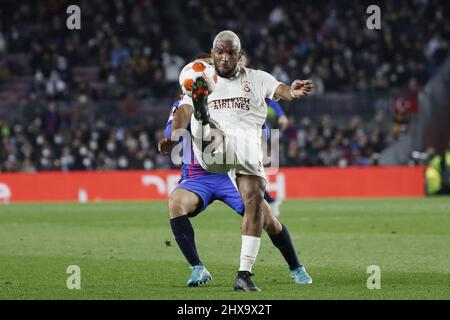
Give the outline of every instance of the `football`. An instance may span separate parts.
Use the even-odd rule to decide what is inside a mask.
[[[193,83],[197,77],[203,77],[207,83],[210,94],[214,89],[218,79],[214,67],[200,60],[197,60],[188,64],[181,70],[179,78],[179,83],[183,94],[188,94],[186,95],[191,96]]]

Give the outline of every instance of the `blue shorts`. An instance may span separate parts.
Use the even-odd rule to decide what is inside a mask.
[[[202,201],[202,203],[196,211],[188,214],[190,217],[195,216],[206,209],[210,204],[216,200],[222,201],[230,207],[237,213],[243,217],[244,211],[244,203],[238,191],[227,174],[210,174],[208,175],[185,179],[175,189],[181,188],[192,192],[198,195]]]

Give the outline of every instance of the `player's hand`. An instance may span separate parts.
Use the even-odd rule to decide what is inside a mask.
[[[283,115],[278,118],[278,123],[282,131],[286,130],[288,128],[289,124],[288,118],[284,115]]]
[[[177,143],[176,141],[172,141],[171,139],[167,138],[163,138],[159,141],[158,146],[158,151],[159,151],[161,155],[168,155],[172,149]]]
[[[295,80],[291,85],[291,96],[294,98],[298,98],[304,96],[306,96],[310,94],[313,87],[313,84],[311,80]]]

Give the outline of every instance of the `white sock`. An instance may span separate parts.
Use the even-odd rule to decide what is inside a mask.
[[[261,239],[260,237],[256,237],[252,236],[242,235],[242,241],[240,261],[240,266],[239,271],[247,271],[252,272],[252,267],[255,262],[259,250]]]

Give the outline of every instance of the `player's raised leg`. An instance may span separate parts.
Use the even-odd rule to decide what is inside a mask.
[[[213,173],[225,173],[229,170],[227,165],[224,160],[225,156],[225,148],[223,144],[224,138],[222,131],[218,129],[218,124],[211,119],[210,119],[207,101],[207,97],[209,93],[207,82],[203,78],[199,77],[194,82],[192,90],[192,102],[194,111],[191,117],[191,129],[193,145],[193,150],[201,166],[206,170]]]
[[[209,121],[209,113],[207,103],[207,98],[209,93],[208,86],[205,79],[201,77],[195,79],[192,89],[192,97],[194,108],[194,115],[197,120],[201,120],[203,125],[207,125]]]
[[[177,188],[171,194],[169,198],[169,206],[170,224],[177,243],[184,256],[191,266],[192,270],[191,276],[187,283],[190,286],[195,286],[205,284],[212,279],[211,275],[200,260],[195,243],[195,235],[194,230],[187,214],[196,212],[201,204],[201,200],[198,195],[185,189]]]
[[[290,273],[294,280],[298,284],[312,284],[312,279],[306,271],[305,267],[300,263],[288,230],[285,225],[281,224],[271,212],[271,208],[265,200],[263,205],[264,221],[264,229],[268,234],[272,242],[278,249],[287,263],[288,264]]]
[[[242,240],[239,271],[233,287],[235,290],[248,291],[261,291],[253,283],[250,277],[253,276],[252,269],[257,257],[261,240],[261,235],[263,228],[263,220],[262,207],[264,199],[265,180],[261,177],[249,175],[239,175],[236,180],[238,188],[244,203],[245,210],[242,225]]]
[[[199,150],[203,150],[203,144],[210,134],[210,126],[209,121],[210,117],[208,108],[207,99],[209,93],[208,86],[206,82],[203,78],[199,77],[194,81],[192,89],[192,101],[194,110],[193,115],[191,122],[191,129],[194,139],[194,143],[200,143],[199,147],[198,145]]]

